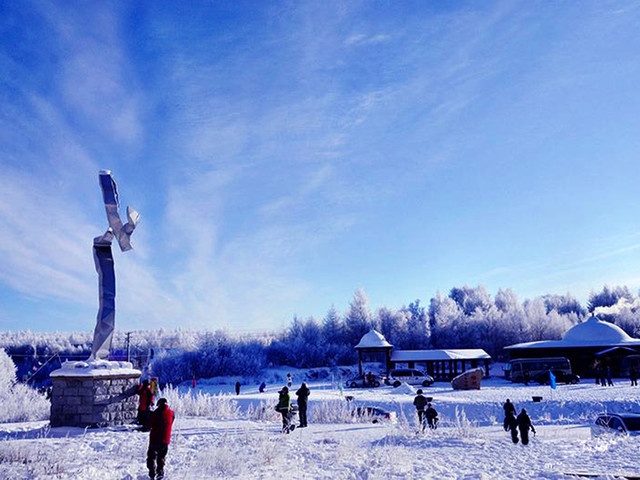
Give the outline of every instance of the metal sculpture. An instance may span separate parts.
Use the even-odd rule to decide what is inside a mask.
[[[91,355],[88,360],[96,360],[105,359],[108,355],[115,327],[115,301],[116,289],[114,263],[111,247],[112,239],[116,237],[121,250],[125,252],[132,249],[130,238],[140,218],[139,213],[127,206],[126,212],[127,216],[127,223],[123,225],[119,212],[119,203],[117,186],[109,170],[101,170],[99,174],[99,180],[102,192],[109,227],[103,235],[94,238],[93,245],[93,252],[95,265],[99,278],[99,307],[94,335]]]

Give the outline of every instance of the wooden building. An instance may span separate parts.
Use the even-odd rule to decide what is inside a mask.
[[[395,368],[414,368],[422,371],[430,375],[437,381],[449,381],[459,374],[471,369],[481,367],[485,369],[485,375],[489,377],[489,365],[492,358],[482,349],[411,350],[395,350],[382,334],[374,330],[372,330],[365,334],[355,348],[358,352],[358,360],[359,374],[363,375],[364,371],[363,364],[378,364],[386,373]]]

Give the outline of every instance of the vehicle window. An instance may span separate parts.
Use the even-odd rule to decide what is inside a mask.
[[[640,418],[625,418],[624,422],[626,425],[628,431],[640,431]]]
[[[607,417],[602,416],[597,418],[596,423],[597,425],[606,427],[607,425],[608,427],[608,417]]]
[[[412,370],[411,373],[414,376],[423,376],[425,375],[421,372],[416,370]]]
[[[615,417],[612,417],[610,422],[610,426],[612,429],[619,430],[624,430],[624,427],[620,419]]]

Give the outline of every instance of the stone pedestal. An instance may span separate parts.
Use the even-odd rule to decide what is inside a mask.
[[[132,423],[136,420],[138,400],[135,392],[141,373],[133,368],[130,362],[114,362],[98,361],[93,363],[83,362],[65,362],[62,368],[51,373],[53,385],[50,422],[52,427],[65,426],[92,427],[102,427]]]

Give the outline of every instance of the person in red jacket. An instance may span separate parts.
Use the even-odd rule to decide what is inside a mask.
[[[139,385],[135,393],[140,396],[137,419],[138,423],[142,426],[142,431],[148,431],[147,425],[149,416],[151,412],[151,407],[154,402],[154,397],[150,386],[148,380],[144,380],[141,385]]]
[[[165,460],[170,442],[172,426],[175,417],[174,413],[169,407],[165,398],[161,398],[158,402],[156,410],[152,412],[149,418],[148,425],[150,429],[150,437],[149,446],[147,454],[147,465],[151,479],[160,479],[164,478],[164,470]]]

